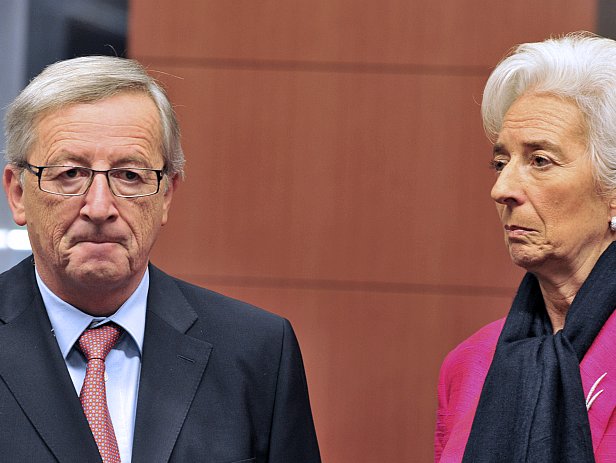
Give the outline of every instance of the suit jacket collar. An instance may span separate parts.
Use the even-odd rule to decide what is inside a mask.
[[[211,343],[186,335],[187,331],[197,322],[198,316],[174,280],[153,266],[150,266],[150,284],[143,351],[141,372],[133,448],[133,463],[167,462],[170,456],[206,367],[212,347]]]
[[[30,257],[11,270],[0,276],[0,376],[58,461],[101,462],[100,457],[49,322],[34,276],[33,261]],[[151,265],[150,283],[133,450],[133,462],[167,462],[170,456],[206,367],[213,346],[209,343],[185,334],[197,321],[197,315],[173,279]]]
[[[0,368],[0,376],[50,450],[59,461],[101,462],[100,456],[53,333],[34,276],[33,262],[31,257],[0,277],[0,323]]]

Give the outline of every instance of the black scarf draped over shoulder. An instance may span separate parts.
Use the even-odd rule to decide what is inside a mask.
[[[553,334],[538,282],[534,275],[527,273],[519,288],[496,346],[495,354],[483,387],[463,459],[463,463],[589,463],[595,461],[593,452],[590,428],[580,374],[579,363],[616,306],[616,243],[612,243],[601,256],[574,299],[565,320],[564,329]]]

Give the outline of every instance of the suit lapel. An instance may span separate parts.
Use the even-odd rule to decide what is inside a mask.
[[[32,265],[28,267],[21,264],[15,274],[16,278],[11,279],[11,274],[0,285],[4,293],[0,307],[0,319],[6,324],[0,325],[0,376],[39,434],[56,458],[61,461],[100,462],[100,457],[67,369],[54,336],[42,301],[35,282]],[[24,301],[24,295],[30,296],[29,300]]]
[[[170,456],[206,367],[212,347],[211,344],[186,335],[186,331],[196,322],[197,316],[173,280],[150,265],[150,284],[143,351],[133,449],[133,463],[167,462]]]

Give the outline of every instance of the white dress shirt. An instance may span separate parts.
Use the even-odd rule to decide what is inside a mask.
[[[44,283],[36,271],[36,279],[57,341],[65,361],[77,394],[79,394],[84,380],[87,362],[77,347],[77,342],[82,332],[89,327],[96,326],[112,321],[125,329],[116,345],[108,355],[105,362],[106,368],[106,389],[108,406],[115,432],[122,463],[131,463],[134,430],[145,323],[146,308],[149,285],[149,274],[147,269],[141,282],[129,299],[112,315],[105,318],[88,315],[57,297]]]

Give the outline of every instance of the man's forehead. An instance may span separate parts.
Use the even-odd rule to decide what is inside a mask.
[[[147,128],[159,139],[161,135],[161,119],[158,109],[153,100],[149,95],[142,92],[122,92],[105,98],[86,102],[75,102],[48,109],[40,114],[35,120],[35,128],[38,133],[52,128],[59,130],[67,124],[72,124],[72,130],[90,124],[103,131],[106,127],[110,130],[134,127],[138,130],[140,128]]]
[[[70,112],[81,107],[95,107],[114,106],[129,109],[133,106],[144,106],[158,114],[158,109],[155,101],[149,93],[139,90],[123,90],[101,98],[90,99],[86,98],[82,99],[78,98],[73,101],[64,101],[60,98],[57,104],[50,103],[37,115],[37,120],[41,119],[50,115]]]
[[[43,153],[66,159],[82,159],[93,154],[92,151],[106,151],[120,157],[144,157],[161,156],[161,127],[160,118],[157,108],[149,96],[145,94],[132,92],[119,94],[89,103],[76,103],[50,110],[36,122],[36,139],[33,152]]]

